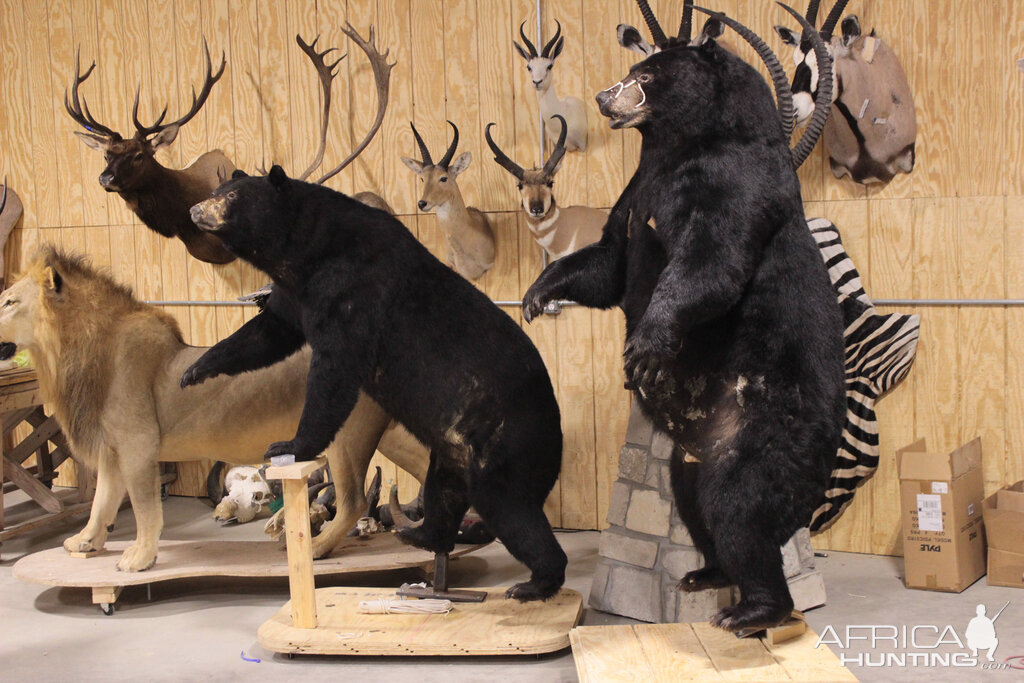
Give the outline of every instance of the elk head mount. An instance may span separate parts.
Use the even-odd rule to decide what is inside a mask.
[[[833,113],[826,124],[824,138],[833,174],[838,178],[848,175],[856,182],[865,184],[890,181],[897,173],[910,173],[915,165],[916,116],[912,92],[903,69],[892,50],[872,32],[864,36],[858,17],[851,15],[842,20],[838,37],[833,33],[849,0],[836,0],[819,30],[833,63]],[[813,109],[812,101],[818,90],[819,77],[814,58],[810,54],[810,42],[806,31],[800,34],[784,26],[776,26],[775,30],[787,46],[792,47],[795,70],[792,85],[797,122],[803,122]],[[807,22],[815,26],[821,0],[811,0],[806,15]]]
[[[76,56],[76,73],[70,96],[65,92],[64,105],[68,114],[86,130],[74,132],[88,146],[104,154],[107,165],[99,177],[100,184],[107,192],[117,192],[145,225],[163,236],[179,238],[194,257],[209,263],[224,264],[235,258],[216,237],[199,231],[189,218],[189,208],[209,195],[222,181],[230,176],[234,166],[222,151],[214,150],[203,154],[188,167],[180,170],[163,167],[155,157],[156,151],[171,144],[182,127],[195,117],[207,100],[213,86],[223,75],[226,64],[224,54],[217,72],[213,73],[208,46],[204,38],[206,70],[203,85],[197,97],[193,87],[191,108],[180,118],[165,124],[166,107],[151,126],[143,124],[138,115],[140,88],[136,93],[131,113],[136,133],[128,139],[95,119],[79,89],[96,67],[95,61],[83,74],[80,68],[80,55]]]
[[[584,206],[558,207],[553,194],[554,178],[564,157],[567,127],[560,114],[553,117],[561,120],[561,131],[553,152],[541,168],[524,169],[507,156],[492,139],[490,130],[495,123],[489,123],[485,130],[485,137],[497,163],[518,180],[517,187],[521,195],[522,203],[528,226],[534,238],[553,260],[560,258],[600,239],[602,230],[607,218],[607,212]]]
[[[419,209],[423,211],[435,211],[440,226],[445,235],[448,247],[447,260],[449,265],[467,279],[476,280],[493,267],[495,255],[495,235],[487,217],[478,209],[466,206],[456,182],[457,176],[467,169],[471,161],[471,152],[465,152],[453,160],[459,139],[459,131],[453,122],[447,121],[453,130],[453,139],[442,158],[435,163],[426,145],[414,125],[409,122],[423,160],[402,157],[403,163],[418,176],[424,184],[423,194],[418,202]]]

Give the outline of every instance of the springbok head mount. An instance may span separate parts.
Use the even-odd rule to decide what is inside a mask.
[[[775,26],[775,30],[786,45],[793,48],[793,60],[796,67],[792,84],[793,99],[798,123],[805,121],[811,114],[814,108],[814,99],[818,93],[819,71],[817,60],[812,55],[812,34],[817,34],[829,50],[830,59],[834,59],[836,50],[844,50],[861,35],[860,21],[856,16],[847,17],[841,24],[842,38],[838,40],[833,40],[833,33],[849,0],[836,0],[820,29],[805,30],[800,35],[785,26]],[[805,18],[812,27],[816,25],[821,0],[810,0]],[[834,69],[832,79],[832,96],[833,102],[838,95],[839,89]]]
[[[525,169],[514,162],[500,149],[491,137],[490,129],[495,123],[489,123],[485,130],[485,138],[494,155],[494,160],[518,180],[517,188],[521,193],[523,208],[531,218],[541,218],[547,215],[552,205],[552,194],[554,177],[558,170],[565,153],[565,141],[567,133],[567,127],[564,117],[555,115],[562,125],[558,140],[552,153],[542,167],[538,168]]]
[[[532,85],[537,91],[546,91],[551,85],[551,73],[554,62],[561,52],[564,46],[564,39],[561,35],[560,23],[555,19],[557,27],[556,33],[545,45],[539,54],[534,46],[526,36],[524,31],[525,21],[520,25],[520,35],[527,48],[525,48],[513,40],[514,47],[527,63],[527,69],[530,74]]]
[[[737,21],[721,13],[696,6],[689,0],[685,3],[679,34],[675,37],[667,37],[646,0],[636,0],[653,38],[651,54],[675,50],[699,50],[707,48],[722,34],[724,26],[729,26],[755,49],[770,73],[775,91],[782,128],[787,137],[792,133],[794,120],[793,95],[784,69],[776,56],[763,40],[752,31]],[[610,117],[612,128],[635,127],[648,122],[646,89],[657,87],[654,76],[646,66],[646,59],[632,67],[626,81],[620,81],[597,96],[602,113]],[[824,74],[823,85],[816,94],[813,118],[792,153],[794,166],[799,167],[811,152],[824,129],[832,98],[832,63],[824,43],[811,24],[794,9],[780,2],[780,6],[798,21],[810,38],[819,73]],[[638,47],[639,32],[631,27],[626,32],[620,25],[618,33],[621,46],[643,53]],[[697,37],[691,38],[691,15],[693,9],[710,16]]]
[[[469,167],[472,157],[471,152],[464,152],[452,161],[456,151],[459,139],[459,130],[453,122],[447,121],[453,130],[453,138],[443,157],[435,163],[426,145],[414,125],[410,122],[411,127],[422,157],[422,161],[402,156],[403,163],[419,176],[424,185],[423,194],[417,205],[421,211],[429,211],[450,201],[458,191],[455,178]]]
[[[132,118],[137,132],[127,140],[119,133],[97,121],[90,111],[85,97],[79,95],[79,87],[91,74],[96,66],[94,61],[83,75],[80,68],[80,55],[76,55],[76,74],[70,95],[65,91],[64,106],[69,116],[87,130],[74,132],[91,148],[104,153],[107,165],[99,177],[100,184],[109,192],[123,192],[130,191],[144,181],[148,175],[156,170],[155,152],[173,142],[182,126],[189,122],[205,104],[213,86],[223,75],[227,63],[224,55],[216,73],[212,73],[212,64],[207,43],[203,40],[206,68],[203,86],[198,96],[192,90],[192,105],[182,118],[164,124],[167,112],[166,106],[153,124],[145,125],[139,119],[138,111],[141,86],[137,89],[132,110]]]

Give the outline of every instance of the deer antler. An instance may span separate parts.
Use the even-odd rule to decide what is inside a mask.
[[[369,26],[368,40],[364,40],[347,21],[345,26],[341,30],[362,49],[369,59],[374,75],[378,98],[376,118],[370,130],[359,145],[336,167],[317,180],[315,184],[322,184],[345,168],[365,149],[381,127],[389,99],[390,72],[396,63],[388,63],[387,58],[391,49],[386,49],[382,55],[374,45],[375,35],[373,26]]]
[[[553,119],[557,118],[561,122],[562,126],[559,137],[551,154],[543,166],[543,171],[546,176],[552,176],[566,151],[564,143],[567,135],[567,121],[560,115],[556,114],[551,117]]]
[[[485,127],[485,139],[493,153],[495,162],[504,168],[520,181],[524,179],[525,170],[513,161],[505,154],[502,151],[493,140],[490,133],[490,128],[496,124],[492,122]]]
[[[94,61],[83,75],[80,71],[80,46],[76,54],[76,75],[71,91],[71,98],[69,102],[68,91],[65,89],[64,105],[69,116],[87,130],[93,133],[98,133],[115,141],[123,139],[118,133],[98,122],[91,114],[84,96],[80,98],[79,93],[79,87],[91,74],[96,66]]]
[[[453,140],[443,156],[436,165],[442,168],[447,169],[453,157],[457,147],[459,139],[459,131],[455,124],[450,121],[446,121],[453,128]]]
[[[139,98],[141,85],[137,90],[133,106],[132,114],[133,122],[137,130],[136,138],[143,139],[151,135],[173,126],[183,126],[195,116],[205,103],[211,91],[212,87],[223,75],[226,65],[226,57],[222,51],[222,62],[216,74],[212,74],[212,63],[206,39],[204,37],[203,41],[206,65],[206,72],[203,85],[198,98],[193,85],[192,90],[192,104],[188,112],[182,117],[170,123],[162,124],[167,111],[166,105],[154,124],[146,126],[141,123],[138,117]]]
[[[547,58],[549,57],[552,48],[555,44],[560,36],[561,30],[561,26],[557,19],[555,19],[556,24],[557,28],[556,33],[545,45],[541,52],[541,56]]]
[[[320,146],[314,159],[304,172],[296,178],[304,182],[322,162],[325,152],[329,121],[329,112],[331,104],[331,88],[333,80],[337,76],[336,67],[347,55],[342,56],[332,64],[327,64],[325,57],[337,48],[328,48],[322,52],[316,52],[316,45],[320,37],[318,35],[311,44],[306,44],[298,33],[295,40],[312,62],[317,72],[323,93],[323,103],[320,134]]]
[[[530,41],[526,36],[524,31],[525,21],[521,23],[520,29],[520,33],[521,37],[525,44],[528,49],[531,58],[537,57],[538,55],[536,48]]]

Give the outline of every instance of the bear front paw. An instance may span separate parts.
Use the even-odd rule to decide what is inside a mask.
[[[212,377],[217,376],[218,372],[209,368],[204,368],[201,360],[188,368],[183,374],[180,381],[180,385],[182,389],[190,386],[199,384]]]

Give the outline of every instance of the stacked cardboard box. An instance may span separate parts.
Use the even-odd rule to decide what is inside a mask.
[[[1024,588],[1024,480],[998,491],[984,501],[983,511],[988,543],[988,585],[994,585]]]

